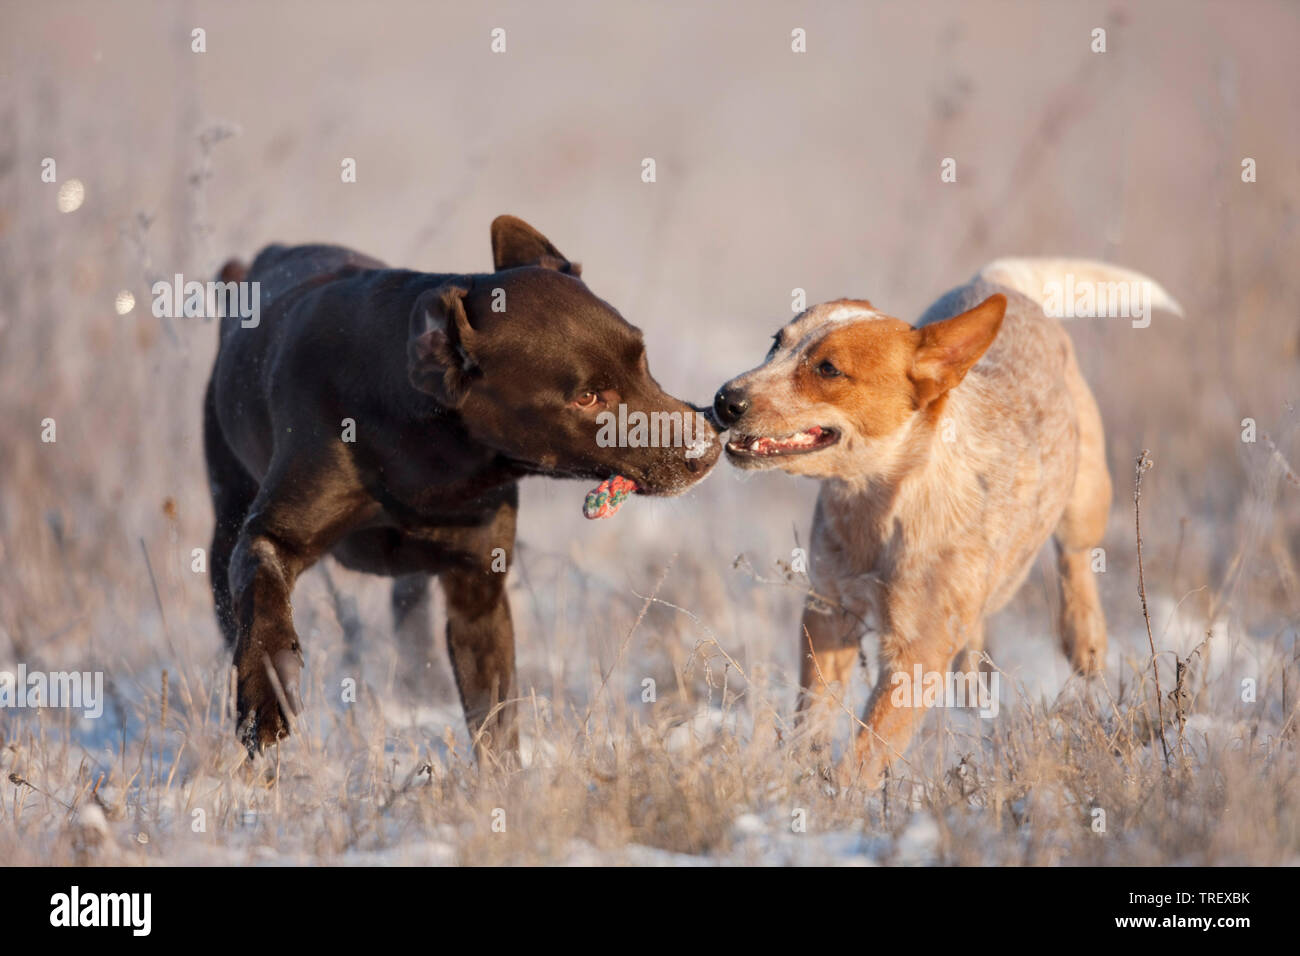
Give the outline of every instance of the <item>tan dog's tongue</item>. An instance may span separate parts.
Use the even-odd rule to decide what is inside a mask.
[[[618,475],[604,481],[595,489],[587,494],[583,508],[583,514],[588,519],[597,519],[606,518],[613,515],[636,489],[635,482]]]

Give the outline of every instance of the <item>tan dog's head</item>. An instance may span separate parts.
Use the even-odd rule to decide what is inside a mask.
[[[727,382],[715,396],[714,411],[721,424],[732,431],[725,450],[733,465],[749,469],[778,467],[790,473],[820,477],[867,477],[893,472],[906,441],[918,426],[933,426],[949,392],[993,343],[1006,311],[1006,297],[997,293],[966,313],[915,329],[900,320],[879,313],[865,300],[839,300],[811,307],[778,331],[764,364]]]

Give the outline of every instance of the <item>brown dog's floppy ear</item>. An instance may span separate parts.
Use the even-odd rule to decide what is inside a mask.
[[[1005,314],[1007,301],[1005,295],[995,293],[979,305],[962,314],[917,329],[918,341],[909,376],[914,384],[919,408],[924,408],[962,381],[963,377],[992,344],[1001,326]]]
[[[539,266],[575,276],[581,276],[581,266],[568,260],[546,237],[521,219],[508,215],[500,215],[491,224],[491,237],[495,272],[523,266]]]
[[[446,408],[456,408],[464,401],[470,384],[478,369],[473,358],[474,331],[470,325],[464,306],[464,299],[469,289],[455,282],[448,282],[418,295],[411,314],[408,344],[408,378],[413,387],[432,396]]]

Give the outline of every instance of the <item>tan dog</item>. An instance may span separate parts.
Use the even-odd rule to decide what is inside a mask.
[[[1066,315],[1112,314],[1121,297],[1139,328],[1153,306],[1179,311],[1177,304],[1154,282],[1128,270],[1084,260],[1007,259],[992,264],[932,305],[915,327],[877,312],[866,300],[839,300],[812,307],[781,329],[764,364],[728,382],[715,398],[715,414],[732,431],[726,454],[738,468],[775,468],[823,480],[813,521],[809,570],[814,592],[825,601],[809,600],[801,626],[801,711],[832,712],[852,674],[864,632],[879,633],[881,666],[855,746],[860,781],[874,787],[893,758],[901,756],[925,711],[892,693],[902,675],[965,672],[984,648],[984,619],[1007,603],[1025,578],[1043,542],[1055,535],[1061,583],[1060,631],[1065,652],[1078,673],[1096,675],[1105,663],[1106,629],[1090,559],[1105,530],[1111,497],[1100,416],[1063,326],[1043,310]]]

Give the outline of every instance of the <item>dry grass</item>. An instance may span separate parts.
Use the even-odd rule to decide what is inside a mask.
[[[160,688],[117,688],[126,705],[121,740],[92,751],[70,744],[71,728],[50,717],[26,722],[7,741],[2,765],[13,785],[0,813],[0,854],[12,863],[386,862],[421,863],[681,862],[684,857],[738,863],[816,863],[1089,864],[1294,863],[1300,849],[1293,706],[1284,728],[1234,699],[1232,682],[1200,688],[1188,706],[1192,725],[1167,767],[1154,746],[1149,662],[1132,659],[1113,699],[1072,686],[1054,700],[1017,701],[986,729],[932,716],[927,736],[883,795],[828,785],[805,746],[767,702],[789,698],[788,688],[744,681],[723,666],[717,649],[703,645],[694,660],[711,659],[713,682],[702,685],[691,672],[674,673],[688,692],[652,706],[596,702],[585,722],[575,709],[537,694],[524,701],[530,766],[518,772],[475,768],[452,733],[439,742],[435,724],[405,724],[374,703],[384,696],[367,687],[354,707],[328,706],[336,695],[317,667],[311,722],[271,760],[251,767],[231,740],[222,666],[189,662],[168,678],[176,690],[164,722]],[[1296,661],[1279,656],[1262,677],[1261,697],[1297,675]],[[806,833],[791,829],[799,809],[806,820]],[[1096,809],[1104,811],[1104,832],[1096,831]],[[194,832],[196,810],[203,813],[203,832]]]
[[[719,638],[700,615],[677,605],[706,606],[697,586],[705,571],[674,555],[644,568],[646,585],[619,597],[584,586],[577,570],[533,554],[529,576],[558,597],[551,605],[516,585],[516,613],[577,621],[598,615],[603,652],[573,667],[563,627],[544,656],[525,654],[525,770],[474,766],[454,705],[426,710],[402,704],[394,662],[366,649],[357,703],[341,702],[342,679],[353,675],[328,591],[321,579],[303,581],[297,620],[309,637],[312,711],[274,758],[251,764],[232,740],[227,663],[198,637],[185,638],[175,654],[159,649],[147,674],[112,666],[112,702],[92,745],[65,712],[38,711],[9,724],[0,766],[13,786],[0,812],[0,855],[15,863],[279,862],[374,863],[790,863],[1089,864],[1294,863],[1300,850],[1295,738],[1297,667],[1294,640],[1242,641],[1209,626],[1195,646],[1160,629],[1161,652],[1177,661],[1178,687],[1168,695],[1171,755],[1162,759],[1152,659],[1135,633],[1104,685],[1068,680],[1053,697],[1037,694],[1005,670],[1004,712],[992,722],[955,712],[932,713],[923,738],[882,794],[831,784],[804,736],[789,725],[793,686],[756,648]],[[798,593],[800,576],[777,573],[761,578],[736,573],[757,595]],[[1258,680],[1258,702],[1241,701],[1242,674]],[[657,701],[642,701],[645,678],[655,680]]]

